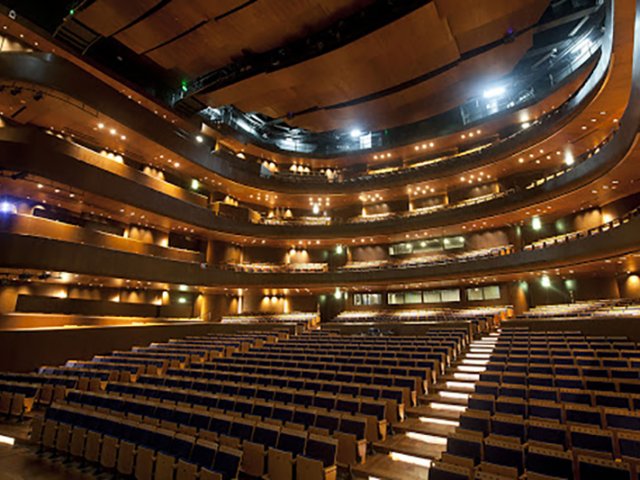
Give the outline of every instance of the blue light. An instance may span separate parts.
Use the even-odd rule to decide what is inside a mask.
[[[5,214],[14,214],[18,211],[17,210],[16,206],[12,203],[5,201],[1,202],[0,203],[0,213]]]

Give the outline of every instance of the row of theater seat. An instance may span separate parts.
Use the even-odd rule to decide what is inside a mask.
[[[473,393],[468,397],[468,409],[460,416],[458,429],[448,438],[447,449],[440,461],[431,466],[430,480],[470,479],[474,471],[486,471],[500,476],[496,478],[558,478],[582,480],[599,479],[637,479],[640,462],[640,415],[636,410],[640,405],[640,385],[637,368],[633,368],[634,358],[640,358],[640,351],[634,343],[619,337],[586,337],[578,332],[530,333],[525,330],[511,331],[505,330],[499,336],[492,353],[484,363]]]
[[[371,383],[384,386],[406,387],[413,391],[425,394],[428,390],[430,371],[425,368],[397,367],[382,367],[374,372],[374,367],[365,365],[339,364],[328,364],[324,365],[320,362],[304,362],[269,360],[255,360],[239,358],[231,358],[214,364],[192,365],[192,368],[201,368],[205,370],[212,370],[218,368],[226,369],[233,368],[249,373],[250,368],[265,367],[280,375],[287,375],[300,378],[336,380],[347,382],[352,381],[358,383]]]
[[[403,419],[405,404],[415,405],[418,393],[428,393],[428,386],[459,353],[468,340],[469,328],[435,329],[432,337],[365,338],[309,333],[289,340],[286,336],[271,337],[246,341],[242,335],[189,337],[94,357],[91,361],[68,361],[64,367],[43,367],[41,375],[53,374],[69,378],[91,378],[91,372],[100,372],[102,391],[67,389],[66,400],[86,413],[92,411],[128,422],[127,432],[138,427],[172,431],[174,436],[192,436],[191,447],[202,441],[240,452],[240,470],[255,469],[255,459],[261,457],[264,461],[261,473],[275,480],[292,478],[286,472],[274,474],[270,469],[298,470],[298,478],[334,478],[336,463],[345,467],[365,460],[368,446],[385,439],[388,423]],[[173,479],[186,474],[184,464],[190,462],[185,450],[151,454],[140,444],[140,449],[129,439],[110,439],[116,435],[47,417],[42,431],[49,421],[49,435],[43,435],[34,424],[34,439],[43,441],[48,448],[71,449],[73,433],[78,429],[76,442],[105,468],[120,469],[121,456],[129,474],[138,468],[138,451],[142,471]],[[247,455],[247,449],[269,429],[276,430],[279,438],[302,437],[305,445],[303,449],[265,442],[260,448],[261,455]],[[317,442],[335,444],[336,458],[331,464],[318,456]],[[298,362],[300,348],[313,345],[313,362],[310,356]],[[207,471],[197,464],[195,470],[211,476],[214,465],[210,463]],[[220,345],[233,345],[223,356],[218,355]],[[291,361],[276,359],[289,354]],[[55,403],[51,410],[67,407]],[[95,457],[96,441],[100,454]],[[108,447],[102,459],[103,445]],[[116,382],[124,375],[126,382]]]
[[[179,480],[227,480],[236,478],[240,465],[242,453],[231,448],[200,440],[192,436],[126,419],[121,416],[55,403],[48,410],[43,423],[34,422],[31,440],[46,449],[54,451],[66,457],[79,458],[127,476],[134,474],[137,480],[145,480],[174,478],[174,472]]]
[[[197,390],[186,390],[173,387],[161,387],[150,385],[122,384],[110,384],[107,389],[107,393],[134,396],[138,398],[157,399],[187,406],[197,406],[222,412],[227,414],[274,420],[283,424],[295,423],[305,427],[312,425],[324,429],[329,433],[340,431],[343,424],[348,429],[343,432],[358,434],[357,440],[364,439],[369,441],[384,440],[387,430],[385,415],[385,404],[381,402],[358,404],[359,409],[369,413],[359,411],[354,413],[336,409],[331,410],[319,406],[321,400],[331,401],[335,407],[337,399],[325,396],[316,397],[308,392],[285,392],[284,397],[290,402],[286,403],[276,400],[272,401],[248,397],[244,390],[237,395],[218,393],[208,393]],[[354,427],[356,423],[362,427]]]
[[[71,392],[68,403],[118,415],[124,415],[139,422],[173,430],[244,451],[247,457],[242,459],[249,467],[250,472],[264,475],[264,471],[256,472],[256,465],[264,466],[265,462],[252,458],[256,453],[256,442],[261,447],[258,452],[260,457],[270,448],[276,448],[291,453],[291,460],[304,453],[304,443],[299,440],[311,434],[321,437],[328,447],[324,449],[324,456],[316,452],[310,457],[316,460],[321,460],[324,468],[333,466],[338,462],[347,465],[360,459],[364,461],[366,453],[366,442],[361,438],[364,433],[364,423],[355,419],[346,417],[340,420],[342,430],[331,431],[332,438],[324,429],[310,426],[306,429],[300,428],[301,424],[291,421],[284,424],[275,421],[270,417],[249,416],[241,417],[212,407],[208,409],[170,405],[157,399],[147,400],[77,392]],[[288,438],[290,447],[285,444],[278,444],[278,434],[284,432],[292,432],[296,439],[292,442]]]
[[[386,417],[389,424],[394,423],[404,418],[405,402],[411,402],[412,393],[408,388],[392,387],[384,387],[362,383],[343,382],[274,375],[270,369],[264,369],[262,375],[259,370],[249,373],[243,373],[236,370],[221,370],[209,371],[197,369],[187,369],[183,370],[169,370],[166,377],[148,376],[142,376],[138,379],[138,383],[149,383],[159,385],[183,385],[182,389],[190,387],[184,385],[201,385],[197,381],[201,379],[214,380],[232,383],[225,387],[227,393],[237,393],[242,388],[256,389],[255,395],[250,391],[251,396],[266,400],[275,400],[281,397],[286,403],[286,397],[297,391],[304,391],[342,396],[351,400],[361,398],[364,403],[370,399],[382,401],[386,406]],[[273,388],[259,388],[261,387],[275,387]],[[239,386],[245,384],[244,388]]]
[[[192,376],[191,372],[198,372],[198,370],[174,370],[172,376],[158,377],[145,375],[138,379],[138,384],[158,385],[173,388],[231,395],[241,395],[249,399],[272,401],[288,404],[299,404],[303,406],[310,406],[353,413],[362,413],[366,415],[372,415],[381,420],[385,419],[389,422],[396,422],[403,408],[401,400],[403,392],[393,388],[388,389],[333,382],[321,382],[314,380],[299,380],[294,378],[262,376],[218,372],[204,372],[208,377],[203,381],[203,376]]]
[[[589,448],[582,450],[576,446],[571,450],[564,450],[553,448],[547,448],[487,437],[472,432],[452,434],[449,438],[446,453],[443,453],[442,460],[431,465],[429,473],[429,480],[468,480],[472,478],[474,470],[487,472],[492,475],[484,478],[499,480],[525,478],[529,480],[638,480],[638,469],[634,463],[625,460],[604,458],[593,452]]]

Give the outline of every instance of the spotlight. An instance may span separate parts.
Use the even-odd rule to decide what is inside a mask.
[[[498,86],[485,90],[483,93],[483,97],[487,99],[499,97],[503,96],[506,92],[506,87],[504,86]]]
[[[5,214],[13,214],[17,213],[17,210],[16,205],[10,202],[6,201],[2,201],[1,203],[0,201],[0,213]]]

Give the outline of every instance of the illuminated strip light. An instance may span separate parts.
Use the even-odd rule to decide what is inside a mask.
[[[393,461],[398,461],[415,465],[427,468],[431,467],[432,461],[429,459],[403,454],[398,452],[391,452],[389,455]]]
[[[12,446],[15,444],[15,438],[7,436],[1,435],[0,436],[0,443]]]
[[[488,359],[477,360],[479,359],[463,359],[461,364],[468,365],[477,365],[475,366],[485,365],[489,363]]]
[[[465,400],[469,398],[469,394],[467,393],[452,392],[446,391],[440,391],[438,395],[444,398],[457,399],[465,399]]]
[[[486,371],[486,367],[482,366],[480,366],[461,365],[457,367],[458,372],[475,373],[481,373]]]
[[[477,359],[486,359],[490,358],[491,353],[468,353],[466,356],[466,358]]]
[[[457,381],[446,381],[446,384],[447,388],[453,388],[470,389],[472,390],[476,387],[473,383]]]
[[[475,348],[473,347],[469,349],[470,353],[492,353],[494,350],[494,348]]]
[[[406,437],[425,443],[443,445],[447,445],[447,438],[445,437],[436,436],[414,432],[406,432]]]
[[[448,410],[453,411],[462,412],[466,411],[467,407],[466,406],[454,405],[437,402],[430,402],[430,407],[437,410]]]
[[[437,418],[433,417],[419,417],[419,421],[423,423],[429,423],[441,425],[452,426],[456,427],[459,426],[459,422],[457,421],[450,420]]]
[[[368,480],[381,480],[380,478],[372,476],[370,476],[369,475]]]
[[[469,381],[479,381],[480,377],[478,374],[472,374],[456,372],[454,374],[453,372],[453,377],[458,380]]]

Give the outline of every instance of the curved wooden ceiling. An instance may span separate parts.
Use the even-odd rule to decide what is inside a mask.
[[[146,55],[164,68],[177,70],[191,78],[224,66],[248,53],[261,53],[321,30],[370,4],[374,0],[257,0],[252,3],[242,0],[171,0],[147,17],[126,28],[126,26],[156,6],[158,0],[98,0],[77,16],[78,20],[105,36],[115,35],[116,39],[137,53]]]
[[[213,106],[231,104],[246,112],[259,112],[275,118],[285,117],[289,113],[317,109],[311,113],[294,117],[289,124],[317,131],[357,127],[375,130],[412,122],[446,110],[475,94],[486,84],[509,72],[531,45],[531,34],[526,34],[469,60],[461,61],[467,52],[502,39],[509,30],[519,31],[536,23],[549,4],[549,0],[435,0],[376,31],[340,48],[289,67],[252,77],[200,97],[206,103]],[[145,55],[164,68],[176,70],[191,78],[222,67],[248,53],[262,53],[321,30],[370,4],[374,0],[257,0],[251,3],[243,0],[164,0],[97,0],[76,18],[106,37],[111,35],[136,52]],[[327,110],[323,107],[352,101],[401,84],[456,62],[460,63],[442,75],[377,99],[342,108]]]

